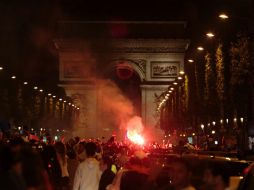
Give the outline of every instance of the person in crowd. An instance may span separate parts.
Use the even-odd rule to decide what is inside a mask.
[[[52,190],[52,186],[50,183],[48,175],[44,167],[43,168],[43,163],[41,158],[39,154],[36,150],[32,148],[30,144],[26,143],[21,147],[20,154],[21,159],[22,163],[22,174],[24,178],[27,190]]]
[[[23,178],[22,171],[22,165],[21,158],[13,152],[11,151],[11,147],[8,145],[1,145],[0,148],[0,185],[1,185],[0,189],[3,190],[26,190],[26,188],[25,179]]]
[[[49,181],[49,179],[45,169],[44,169],[41,158],[39,154],[36,150],[32,148],[30,144],[26,143],[22,143],[18,145],[18,148],[9,146],[14,144],[10,143],[3,148],[0,152],[1,157],[0,160],[0,182],[1,186],[0,189],[7,190],[52,190],[52,187]]]
[[[121,176],[122,178],[123,173],[127,172],[129,170],[125,168],[120,168],[117,172],[112,182],[112,183],[107,186],[107,190],[120,190]]]
[[[127,164],[126,163],[126,168],[128,168],[130,170],[134,170],[140,172],[140,173],[149,174],[150,170],[150,163],[148,158],[146,157],[140,158],[136,156],[131,156],[129,160]]]
[[[125,147],[120,147],[120,148],[119,152],[117,156],[116,163],[118,167],[118,168],[123,167],[129,162],[128,149]]]
[[[112,163],[111,159],[107,156],[102,156],[101,160],[100,161],[100,168],[102,172],[102,173],[99,184],[99,190],[106,190],[106,187],[110,184],[111,184],[115,176],[115,174],[111,169]]]
[[[78,161],[76,152],[75,152],[73,148],[69,148],[69,150],[67,152],[68,159],[67,160],[67,167],[69,174],[70,183],[70,187],[73,187],[73,184],[76,170],[80,162]]]
[[[172,190],[195,190],[195,186],[194,188],[191,184],[191,170],[188,163],[184,160],[181,158],[175,158],[171,163],[171,174],[170,174]]]
[[[87,143],[83,142],[79,142],[76,147],[77,151],[76,149],[77,154],[77,158],[80,162],[84,161],[87,157],[85,149],[85,144]]]
[[[50,182],[55,190],[61,190],[61,186],[58,184],[61,184],[62,176],[61,167],[59,162],[57,158],[56,150],[55,150],[54,146],[50,145],[46,145],[41,153],[42,158],[44,166],[48,174]]]
[[[120,186],[120,190],[147,190],[150,188],[147,186],[148,182],[148,175],[146,174],[131,170],[127,171],[126,171],[122,174]]]
[[[54,147],[56,151],[57,159],[60,165],[61,171],[61,183],[58,185],[62,187],[60,188],[63,190],[69,189],[69,176],[67,160],[66,149],[65,145],[61,142],[56,142],[54,146]]]
[[[203,178],[203,185],[201,186],[201,190],[224,190],[229,189],[229,176],[226,172],[225,164],[223,167],[222,165],[218,163],[213,163],[215,164],[210,164],[205,167]]]
[[[95,159],[95,155],[97,148],[96,144],[92,142],[88,142],[85,146],[85,149],[87,157],[84,161],[80,163],[76,171],[74,180],[73,189],[74,190],[97,190],[99,186],[99,181],[101,176],[101,172],[99,166],[99,161]]]

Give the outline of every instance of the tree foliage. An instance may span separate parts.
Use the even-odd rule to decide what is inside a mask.
[[[217,48],[216,51],[215,55],[216,67],[216,89],[218,97],[221,103],[224,99],[225,93],[225,81],[224,72],[225,70],[224,65],[224,61],[222,49],[222,44],[220,43]]]
[[[214,69],[213,65],[212,64],[211,54],[209,53],[208,52],[205,56],[205,85],[204,92],[205,100],[206,104],[211,105],[214,100],[214,84],[216,80]]]
[[[230,69],[231,73],[231,78],[230,82],[232,86],[236,85],[240,85],[246,82],[253,76],[253,67],[251,64],[250,53],[250,49],[249,38],[244,36],[239,36],[236,41],[237,42],[231,43],[230,53],[231,59],[231,65]]]

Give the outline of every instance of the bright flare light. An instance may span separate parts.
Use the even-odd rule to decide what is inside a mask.
[[[127,138],[135,144],[142,145],[145,143],[144,137],[141,134],[143,130],[143,127],[142,122],[140,117],[134,116],[136,117],[134,117],[128,121],[127,126]]]
[[[144,143],[144,138],[140,135],[134,130],[129,130],[131,131],[127,131],[127,135],[128,139],[132,141],[132,142],[136,144],[143,145]]]

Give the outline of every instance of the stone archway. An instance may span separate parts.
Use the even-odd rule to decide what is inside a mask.
[[[164,92],[168,87],[169,83],[177,77],[180,71],[184,71],[184,54],[188,44],[188,40],[180,39],[117,39],[111,41],[110,50],[109,55],[113,62],[124,60],[132,67],[134,71],[140,79],[140,83],[139,87],[141,91],[141,116],[146,127],[154,131],[153,135],[159,134],[160,130],[158,124],[158,118],[156,116],[156,110],[155,95]],[[87,68],[86,64],[95,62],[98,57],[91,57],[94,55],[88,53],[86,57],[82,55],[84,49],[88,49],[87,44],[91,43],[88,39],[77,40],[69,39],[55,40],[59,53],[60,73],[60,86],[64,87],[68,96],[80,98],[80,116],[76,123],[73,131],[73,135],[88,137],[100,137],[104,136],[107,138],[118,129],[114,120],[109,120],[105,123],[106,118],[115,114],[113,109],[108,111],[103,115],[104,104],[108,101],[103,94],[108,93],[104,87],[108,85],[112,88],[115,86],[108,81],[90,77],[88,72],[83,69]],[[134,113],[120,104],[115,107],[119,107],[119,113],[123,112],[129,114]],[[110,99],[117,97],[124,100],[122,96],[109,94]],[[101,44],[104,42],[96,39],[93,43]],[[80,96],[74,96],[78,94]]]

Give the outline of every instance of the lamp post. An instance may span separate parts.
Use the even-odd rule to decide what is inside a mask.
[[[231,18],[234,22],[238,22],[238,24],[244,25],[245,33],[247,34],[248,40],[247,38],[249,45],[249,60],[245,61],[248,68],[244,68],[248,71],[243,74],[246,79],[246,83],[244,83],[248,86],[249,92],[249,97],[250,97],[248,105],[249,107],[247,110],[248,120],[246,124],[246,129],[244,125],[243,127],[243,123],[241,120],[241,129],[239,130],[240,134],[238,136],[238,142],[239,150],[244,150],[242,151],[248,150],[247,141],[247,136],[253,136],[254,134],[254,77],[254,66],[253,68],[254,62],[254,26],[253,21],[254,17],[253,8],[253,2],[252,0],[248,0],[248,7],[247,14],[248,12],[248,17],[242,17],[230,16],[225,14],[221,14],[218,16],[222,19],[226,20]],[[243,73],[239,73],[238,76],[239,74],[241,75]],[[234,123],[236,123],[235,120]],[[254,150],[253,148],[252,151]]]

